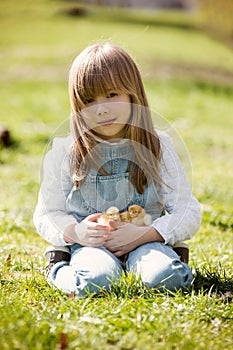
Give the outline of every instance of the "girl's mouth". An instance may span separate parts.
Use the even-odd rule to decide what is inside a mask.
[[[105,120],[100,122],[97,122],[98,125],[105,126],[111,125],[115,122],[116,118],[112,118],[112,119]]]

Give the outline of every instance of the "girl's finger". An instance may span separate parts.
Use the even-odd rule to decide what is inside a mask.
[[[89,241],[90,246],[95,247],[103,246],[105,242],[105,240],[103,238],[91,237],[90,236]]]
[[[114,255],[117,257],[119,257],[125,254],[124,253],[123,251],[116,251],[115,253],[114,251]]]
[[[98,238],[102,237],[104,238],[109,236],[105,230],[103,231],[98,230],[88,229],[88,233],[89,237],[97,238],[98,236]]]
[[[117,229],[122,227],[128,224],[129,223],[117,221],[112,220],[108,220],[110,221],[108,222],[110,227],[114,229]]]
[[[105,225],[97,224],[94,222],[89,222],[88,225],[88,229],[93,230],[107,230],[105,231],[109,230],[109,226]]]
[[[94,213],[96,214],[92,214],[88,216],[88,221],[93,222],[95,222],[98,218],[98,217],[102,215],[102,213]]]
[[[109,230],[109,227],[105,225],[97,225],[96,224],[95,229],[100,230],[100,229],[105,230]]]

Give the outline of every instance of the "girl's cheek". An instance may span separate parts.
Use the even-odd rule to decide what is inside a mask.
[[[92,112],[88,109],[87,111],[86,109],[82,112],[82,116],[85,121],[91,121],[93,118],[93,113],[90,113]]]

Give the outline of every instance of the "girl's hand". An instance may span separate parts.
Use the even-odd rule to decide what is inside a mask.
[[[108,233],[109,231],[109,226],[101,225],[97,223],[96,222],[96,221],[101,214],[92,214],[87,217],[82,221],[73,226],[73,229],[66,232],[65,235],[65,240],[68,242],[79,243],[80,245],[94,247],[99,247],[104,245],[109,235]]]
[[[141,226],[139,227],[131,223],[127,223],[110,221],[109,223],[114,230],[109,232],[109,237],[105,244],[105,247],[119,257],[120,256],[131,251],[140,245],[150,242],[155,241],[162,241],[163,239],[153,227],[145,226]]]

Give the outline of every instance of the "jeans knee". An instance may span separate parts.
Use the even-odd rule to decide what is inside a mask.
[[[87,247],[87,248],[81,250],[72,256],[70,264],[61,263],[57,263],[52,270],[50,276],[52,284],[67,294],[73,292],[78,296],[84,296],[88,293],[99,293],[101,288],[108,289],[112,283],[121,277],[122,273],[122,268],[120,263],[117,258],[107,253],[102,249],[96,249]]]
[[[140,275],[143,283],[150,288],[156,288],[160,290],[165,290],[175,291],[175,290],[188,288],[191,284],[193,277],[191,270],[188,266],[177,259],[175,260],[169,261],[158,268],[156,266],[152,266],[140,269]]]
[[[76,287],[75,294],[80,295],[84,295],[88,293],[99,293],[102,288],[108,290],[114,281],[116,281],[122,276],[122,271],[116,263],[112,262],[112,263],[104,266],[100,264],[95,264],[94,268],[90,269],[77,269],[75,272],[75,283]]]
[[[137,249],[129,254],[129,257],[126,264],[127,271],[131,271],[137,275],[139,275],[143,283],[147,285],[150,288],[167,289],[172,291],[183,288],[189,287],[193,278],[192,273],[188,265],[180,261],[180,260],[176,253],[168,246],[157,242],[153,242],[141,246]]]

